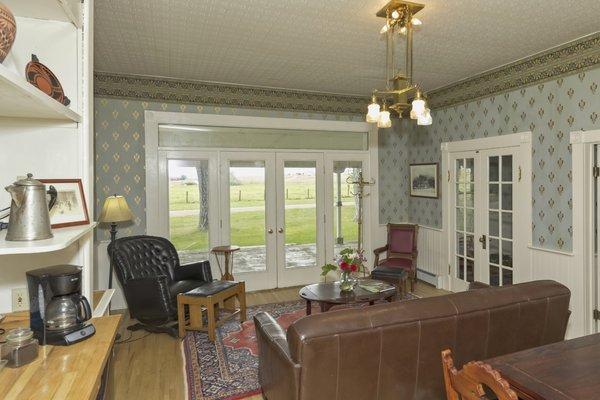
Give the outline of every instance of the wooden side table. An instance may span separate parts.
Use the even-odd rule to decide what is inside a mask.
[[[233,281],[234,277],[232,273],[233,269],[233,253],[241,249],[239,246],[230,246],[218,246],[211,249],[211,252],[215,255],[218,265],[219,263],[219,257],[221,254],[224,258],[224,271],[222,274],[221,280]]]
[[[239,314],[241,323],[247,319],[246,311],[245,282],[217,281],[212,282],[190,291],[182,294],[178,294],[177,300],[179,336],[181,339],[185,334],[186,330],[207,331],[209,339],[214,342],[216,337],[216,328],[221,325],[226,321]],[[228,308],[226,300],[236,298],[239,303],[239,308]],[[204,325],[203,318],[203,309],[206,309],[207,315],[207,326]],[[187,305],[189,312],[189,323],[185,318],[185,308]],[[220,311],[224,312],[225,316],[220,316]],[[220,303],[225,306],[219,307]]]

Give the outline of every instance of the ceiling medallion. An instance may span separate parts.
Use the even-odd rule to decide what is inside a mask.
[[[368,108],[366,121],[370,123],[377,123],[378,128],[389,128],[392,124],[390,116],[390,109],[401,117],[411,109],[409,115],[411,119],[417,120],[417,125],[432,125],[432,117],[423,94],[419,85],[413,83],[413,36],[414,28],[419,26],[423,23],[414,15],[424,8],[424,5],[400,0],[391,0],[375,15],[385,18],[386,22],[380,32],[382,35],[386,35],[386,90],[373,89],[372,101]],[[397,58],[399,43],[406,40],[405,53],[405,67],[403,72],[397,65]],[[409,95],[413,97],[409,104]]]

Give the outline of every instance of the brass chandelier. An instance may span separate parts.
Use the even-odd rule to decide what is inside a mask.
[[[376,15],[387,20],[380,32],[386,38],[386,90],[373,90],[372,101],[368,108],[366,121],[370,123],[377,123],[378,128],[389,128],[392,124],[389,110],[393,111],[401,117],[407,113],[410,118],[416,120],[418,125],[432,125],[432,117],[423,94],[419,85],[413,83],[413,28],[423,23],[415,16],[425,5],[399,0],[390,0]],[[397,47],[402,38],[406,40],[405,53],[405,68],[403,72],[397,65]],[[409,104],[409,95],[413,99]]]

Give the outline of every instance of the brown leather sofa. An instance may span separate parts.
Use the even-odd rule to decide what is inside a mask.
[[[536,281],[506,287],[482,289],[436,297],[372,306],[364,309],[348,309],[313,315],[299,320],[290,326],[286,334],[268,313],[259,313],[254,317],[259,345],[259,378],[265,397],[269,400],[372,400],[445,399],[440,353],[444,349],[451,348],[458,368],[465,362],[484,359],[563,340],[568,322],[570,293],[569,289],[555,281]]]

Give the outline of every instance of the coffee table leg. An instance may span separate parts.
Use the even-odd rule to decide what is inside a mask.
[[[306,315],[311,315],[312,311],[312,307],[311,302],[310,300],[306,300]]]
[[[333,304],[328,303],[324,302],[320,302],[320,306],[322,314],[323,313],[328,311],[332,308]]]

